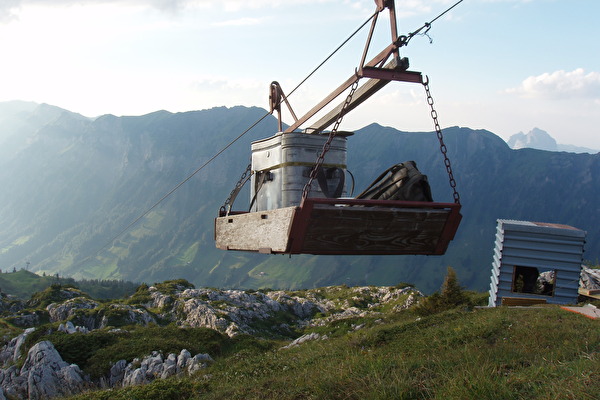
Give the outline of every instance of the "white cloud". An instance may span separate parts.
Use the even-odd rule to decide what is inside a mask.
[[[300,4],[309,4],[329,2],[333,0],[230,0],[223,3],[225,11],[236,12],[245,9],[258,9],[268,7],[279,7],[283,5],[287,6],[291,5]]]
[[[232,79],[225,76],[212,76],[206,75],[195,79],[193,86],[195,90],[207,90],[205,89],[216,90],[230,89],[239,90],[253,90],[261,87],[263,83],[255,79]]]
[[[524,4],[531,3],[536,1],[538,0],[479,0],[479,2],[484,3],[509,3]]]
[[[265,22],[266,18],[258,18],[245,17],[241,18],[211,23],[211,25],[217,27],[245,26],[259,25]]]
[[[12,20],[16,19],[17,14],[16,13],[19,6],[21,2],[20,0],[3,0],[0,4],[0,23],[4,22],[8,22]]]
[[[600,72],[593,72],[585,73],[583,68],[578,68],[569,72],[561,70],[550,73],[546,73],[536,76],[531,76],[525,79],[519,87],[507,89],[505,93],[517,94],[524,97],[539,98],[587,98],[596,99],[600,98]]]
[[[105,5],[112,3],[118,5],[134,6],[154,8],[164,11],[175,12],[191,8],[214,8],[221,9],[227,12],[237,12],[250,9],[273,8],[296,5],[307,5],[323,3],[335,3],[335,0],[229,0],[225,1],[205,0],[0,0],[0,23],[18,19],[19,12],[23,7],[32,6],[58,7],[65,6]],[[399,17],[431,13],[430,1],[420,0],[407,0],[396,7]],[[343,0],[339,6],[341,8],[349,8],[373,11],[375,6],[372,0]],[[449,4],[455,0],[437,0],[433,2],[445,5]]]
[[[0,0],[0,23],[18,20],[20,12],[23,8],[32,6],[37,7],[63,7],[74,6],[105,5],[112,4],[124,6],[133,6],[154,8],[162,11],[175,12],[190,7],[206,8],[213,6],[215,2],[210,0]]]
[[[277,7],[282,5],[297,4],[306,4],[327,2],[333,0],[230,0],[226,1],[204,0],[3,0],[0,4],[0,15],[13,12],[24,6],[82,6],[112,3],[126,5],[144,6],[167,10],[180,9],[190,7],[202,7],[200,8],[215,7],[222,8],[228,11],[237,11],[243,9],[254,9],[268,7]]]

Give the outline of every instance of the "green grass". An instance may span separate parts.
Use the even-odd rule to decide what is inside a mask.
[[[169,280],[159,283],[155,283],[154,285],[161,293],[166,294],[173,294],[177,291],[181,291],[187,289],[193,289],[195,286],[188,281],[184,279],[177,279],[175,280]]]
[[[114,363],[122,359],[130,362],[135,358],[142,358],[156,351],[162,352],[165,356],[170,353],[179,354],[182,349],[186,349],[193,354],[208,353],[212,356],[219,356],[239,347],[238,341],[232,340],[216,331],[206,328],[179,328],[171,325],[162,327],[156,326],[143,327],[137,326],[127,326],[121,333],[116,333],[100,330],[85,334],[81,333],[67,334],[56,332],[46,335],[47,329],[38,329],[27,338],[26,347],[30,347],[37,342],[44,340],[50,340],[66,362],[76,364],[94,379],[107,374]]]
[[[131,231],[130,235],[138,240],[146,236],[151,234],[157,230],[158,230],[162,222],[165,217],[165,211],[153,211],[146,215],[143,220],[141,224],[136,228]]]
[[[68,253],[61,257],[62,258],[56,260],[58,266],[55,267],[55,270],[60,271],[62,271],[69,266],[73,264],[75,256],[76,255],[72,253]]]
[[[25,270],[18,270],[20,271],[0,274],[0,284],[1,282],[3,292],[17,297],[23,300],[29,299],[29,297],[35,293],[43,290],[56,282],[56,278],[52,276],[40,276]]]
[[[76,297],[88,297],[87,295],[74,287],[75,286],[70,285],[52,284],[51,286],[40,292],[35,293],[27,303],[28,307],[45,309],[49,304],[61,302]]]
[[[311,270],[310,265],[304,265],[303,268],[281,268],[281,261],[280,257],[273,257],[266,260],[256,266],[248,272],[249,282],[244,284],[249,287],[260,288],[270,287],[273,288],[290,287],[290,289],[297,289],[297,284],[293,282],[304,282],[310,278]]]
[[[156,382],[143,387],[109,391],[87,394],[79,399],[128,399],[132,398],[165,399],[444,399],[595,399],[600,390],[600,329],[598,322],[553,306],[538,309],[493,308],[470,311],[452,310],[424,317],[408,312],[389,314],[383,322],[367,321],[365,328],[353,332],[350,323],[338,323],[338,333],[328,340],[309,342],[291,349],[277,350],[284,342],[272,342],[261,348],[256,339],[238,343],[237,347],[214,357],[216,362],[196,377]],[[177,391],[179,397],[169,397]]]
[[[188,247],[178,259],[181,263],[185,264],[190,263],[195,259],[196,255],[199,250],[200,242],[195,242],[190,246]]]
[[[51,275],[41,276],[29,271],[23,270],[13,272],[0,274],[0,287],[3,293],[12,295],[22,300],[27,300],[36,293],[42,292],[53,285],[58,284],[77,287],[94,298],[98,299],[117,298],[125,296],[134,292],[137,285],[132,282],[112,280],[85,280],[75,281],[74,279],[62,277],[58,278]]]
[[[195,382],[188,379],[171,378],[169,379],[155,381],[153,384],[124,389],[113,389],[95,393],[76,396],[76,398],[83,400],[90,398],[101,400],[145,400],[149,399],[162,400],[186,400],[196,398],[203,393],[204,385],[201,381]]]
[[[22,236],[16,239],[8,246],[4,248],[0,249],[0,254],[6,253],[7,252],[12,248],[16,246],[22,245],[28,242],[28,241],[34,236],[31,235],[27,236]]]
[[[12,325],[3,320],[0,320],[0,347],[1,347],[8,343],[13,338],[19,335],[23,330]]]
[[[111,263],[113,264],[109,264],[91,265],[85,267],[85,274],[91,277],[94,277],[98,279],[117,279],[120,277],[119,274],[118,267],[116,263]]]

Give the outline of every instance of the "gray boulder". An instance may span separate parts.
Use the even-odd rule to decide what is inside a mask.
[[[226,330],[230,323],[223,317],[218,315],[216,310],[205,302],[199,299],[194,299],[185,300],[183,307],[183,311],[185,318],[182,325],[188,327],[205,327],[217,330],[222,332]]]
[[[310,341],[321,340],[325,340],[329,339],[327,335],[322,336],[318,333],[314,332],[312,333],[306,334],[296,339],[289,344],[285,346],[282,347],[282,349],[286,349],[298,346],[304,343]]]
[[[68,321],[64,324],[60,324],[57,330],[60,332],[63,332],[69,334],[78,333],[76,332],[85,333],[89,333],[89,330],[85,327],[80,326],[76,326],[70,321]]]
[[[113,387],[121,386],[125,387],[130,386],[147,384],[157,379],[163,379],[179,374],[191,375],[205,367],[214,360],[207,354],[198,354],[193,357],[188,350],[184,349],[177,355],[171,353],[164,359],[161,353],[155,351],[150,355],[143,358],[143,360],[135,359],[127,365],[125,360],[118,361],[111,369],[109,381],[109,385]]]
[[[42,341],[33,346],[28,353],[24,363],[19,371],[14,365],[0,372],[0,386],[2,390],[2,394],[11,398],[25,398],[33,400],[69,396],[80,392],[90,385],[89,381],[84,375],[77,365],[65,363],[50,341]]]
[[[177,371],[178,372],[184,370],[188,362],[191,357],[191,353],[186,349],[182,349],[177,359],[176,365]]]
[[[110,374],[108,379],[108,383],[109,387],[115,387],[123,381],[125,375],[125,371],[127,367],[127,363],[126,360],[120,360],[111,367]]]
[[[145,308],[122,304],[110,304],[108,311],[105,311],[98,328],[102,329],[108,326],[117,324],[120,325],[142,325],[146,326],[152,323],[156,323],[156,320]]]
[[[69,319],[75,315],[78,310],[94,309],[98,307],[99,303],[93,300],[83,297],[77,297],[65,301],[61,303],[53,303],[47,306],[46,309],[50,316],[50,320],[53,322],[63,321]]]
[[[0,351],[0,363],[2,366],[6,366],[17,361],[21,355],[20,350],[22,345],[29,334],[36,330],[32,327],[27,329],[22,333],[13,339],[6,345]]]

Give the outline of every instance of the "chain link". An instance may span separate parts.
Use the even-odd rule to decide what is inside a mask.
[[[316,178],[319,169],[322,165],[324,161],[325,155],[330,149],[332,142],[336,135],[343,118],[355,92],[358,87],[359,81],[358,77],[353,83],[344,103],[340,111],[327,140],[324,144],[322,149],[311,171],[308,182],[306,184],[303,189],[302,195],[302,199],[307,198],[310,192],[313,180]]]
[[[455,204],[460,204],[460,196],[456,188],[456,182],[454,178],[452,169],[450,161],[447,155],[447,147],[444,142],[443,138],[443,134],[440,126],[438,120],[438,116],[436,111],[434,107],[434,101],[431,95],[429,87],[429,79],[427,76],[426,79],[423,83],[426,93],[427,97],[427,101],[430,107],[431,111],[431,116],[433,120],[437,137],[439,141],[440,145],[440,150],[444,158],[444,163],[446,170],[448,174],[449,180],[450,185],[453,190],[453,196]]]
[[[241,189],[247,179],[249,173],[251,173],[251,164],[248,164],[247,168],[242,174],[240,178],[224,203],[220,208],[219,213],[220,216],[224,216],[228,215],[230,211],[232,198],[234,198]]]
[[[354,93],[358,87],[359,78],[352,85],[349,94],[348,94],[326,142],[324,144],[322,149],[310,174],[309,179],[303,189],[302,195],[302,199],[307,198],[310,192],[312,184],[317,175],[319,169],[322,165],[326,154],[329,150],[338,130],[346,111],[347,107],[351,103]],[[444,158],[444,163],[449,179],[449,183],[453,191],[453,196],[455,204],[460,204],[460,196],[456,188],[456,181],[454,177],[450,161],[447,154],[447,147],[444,142],[441,128],[439,124],[437,112],[434,107],[434,101],[429,88],[429,78],[423,83],[427,97],[427,101],[431,110],[431,116],[433,120],[436,134],[440,144],[440,150]],[[231,200],[241,188],[251,170],[251,164],[249,164],[232,191],[220,209],[220,215],[228,215],[231,205]]]

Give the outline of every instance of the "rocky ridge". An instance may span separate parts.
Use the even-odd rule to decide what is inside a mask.
[[[196,373],[214,361],[210,354],[203,353],[192,355],[186,348],[177,353],[163,354],[157,351],[132,360],[118,360],[103,377],[93,379],[76,365],[65,362],[49,340],[41,341],[26,349],[27,337],[38,329],[43,329],[46,336],[56,331],[65,334],[85,334],[101,330],[117,334],[126,332],[129,325],[148,326],[173,324],[181,328],[210,328],[228,336],[249,335],[277,338],[289,338],[290,342],[286,347],[297,346],[309,340],[328,340],[326,335],[310,333],[298,337],[294,334],[302,329],[324,326],[338,320],[360,317],[376,317],[386,310],[398,312],[414,304],[422,294],[411,287],[362,287],[350,288],[341,286],[293,292],[240,290],[197,289],[186,281],[170,281],[152,286],[141,285],[134,295],[119,302],[103,303],[93,300],[73,289],[57,288],[47,294],[49,298],[60,298],[43,308],[24,308],[11,314],[5,312],[5,319],[23,327],[31,323],[20,335],[7,342],[0,352],[0,400],[4,397],[19,399],[44,399],[74,394],[90,388],[109,388],[143,384],[176,375]],[[361,329],[360,325],[353,325],[353,329]],[[38,306],[46,303],[37,299]]]

